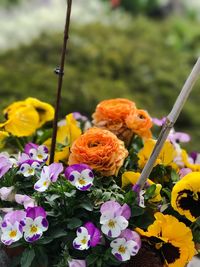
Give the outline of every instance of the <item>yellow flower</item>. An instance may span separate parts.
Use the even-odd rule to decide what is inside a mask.
[[[173,159],[174,159],[177,153],[174,148],[170,141],[166,141],[156,161],[154,165],[155,166],[159,164],[163,164],[162,165],[175,167],[175,163],[173,163]],[[156,143],[156,140],[152,139],[147,139],[144,143],[144,147],[139,151],[138,155],[139,159],[138,163],[140,168],[142,169],[145,165],[151,154]]]
[[[172,207],[182,215],[185,215],[190,221],[194,222],[200,215],[200,172],[191,172],[185,176],[179,181],[177,183],[173,188],[172,191],[172,196],[171,203]]]
[[[3,148],[5,139],[10,135],[8,133],[4,131],[0,131],[0,149]]]
[[[3,128],[8,132],[15,136],[21,137],[24,136],[29,136],[33,134],[37,128],[39,123],[39,116],[36,110],[31,106],[21,106],[16,109],[14,113],[9,111],[8,116],[8,120],[4,123],[0,123],[0,128]]]
[[[192,258],[196,253],[191,230],[184,223],[180,222],[174,217],[170,215],[165,215],[159,212],[154,215],[156,219],[153,224],[148,227],[147,231],[143,231],[142,229],[137,228],[136,230],[139,234],[143,236],[148,237],[150,243],[155,246],[155,248],[159,250],[164,259],[165,266],[172,267],[184,267]]]
[[[130,184],[135,185],[137,182],[141,174],[138,172],[134,172],[128,171],[130,172],[124,172],[122,176],[122,188]],[[153,196],[150,200],[152,202],[160,202],[162,199],[160,192],[162,188],[161,184],[156,184],[156,188],[155,192]],[[146,186],[147,187],[152,185],[155,184],[154,182],[149,179],[147,179]]]
[[[54,115],[54,110],[52,106],[44,102],[39,101],[35,98],[28,98],[23,101],[19,101],[15,102],[10,105],[4,110],[4,114],[6,118],[6,122],[0,124],[0,128],[3,128],[10,133],[15,136],[21,137],[24,136],[29,136],[31,135],[40,127],[46,122],[52,120]]]
[[[42,126],[45,123],[49,121],[53,120],[54,116],[54,108],[49,104],[41,101],[35,98],[32,98],[30,97],[25,100],[26,104],[34,107],[38,113],[39,115],[39,123],[38,128]]]
[[[54,160],[56,162],[62,161],[67,162],[69,155],[69,151],[72,144],[81,134],[81,130],[79,126],[78,127],[78,123],[74,118],[72,113],[68,115],[67,114],[65,121],[62,125],[58,127],[56,142],[58,146],[61,145],[61,148],[56,150]],[[49,139],[43,144],[46,145],[50,150],[51,144],[51,139]]]

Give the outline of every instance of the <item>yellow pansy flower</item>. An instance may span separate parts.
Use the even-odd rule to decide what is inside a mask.
[[[0,128],[3,128],[8,132],[15,136],[21,137],[24,136],[29,136],[33,134],[38,127],[39,121],[39,116],[36,110],[31,106],[21,106],[16,109],[14,113],[9,111],[9,115],[8,120],[4,123],[0,123]]]
[[[141,235],[148,238],[149,242],[153,245],[158,249],[163,257],[164,262],[164,266],[173,267],[184,267],[192,258],[196,252],[193,240],[191,229],[183,223],[178,221],[178,219],[173,216],[169,215],[165,215],[159,212],[154,215],[156,219],[153,224],[148,227],[147,231],[143,231],[142,229],[136,228],[136,231]]]
[[[5,139],[10,135],[8,133],[4,131],[0,131],[0,149],[3,148]]]
[[[182,215],[185,215],[187,219],[188,219],[193,222],[200,216],[200,172],[191,172],[183,177],[181,180],[176,183],[172,190],[172,194],[171,203],[172,207]]]
[[[124,172],[122,176],[122,188],[130,184],[135,185],[137,182],[141,174],[139,172],[135,172],[127,171],[129,172]],[[156,185],[156,189],[154,195],[150,200],[152,202],[159,202],[163,199],[162,198],[160,194],[161,188],[162,190],[162,185],[160,184],[156,184],[152,181],[149,179],[147,179],[146,186],[146,187],[150,186],[154,184]]]
[[[39,123],[38,127],[40,127],[45,123],[49,121],[53,120],[54,116],[54,108],[49,104],[41,101],[35,98],[28,97],[25,101],[27,105],[30,105],[34,107],[38,113],[39,117]]]
[[[79,126],[77,121],[74,118],[72,113],[68,115],[67,114],[65,121],[62,125],[58,127],[56,142],[59,145],[64,146],[59,149],[56,150],[55,153],[54,161],[57,162],[62,161],[67,162],[69,155],[69,151],[72,144],[81,134],[81,130]],[[51,139],[49,139],[43,144],[46,145],[50,150],[51,144]]]
[[[54,116],[54,108],[50,105],[35,98],[28,98],[23,101],[18,101],[13,103],[6,108],[4,110],[4,114],[6,118],[6,122],[0,124],[0,128],[3,128],[10,133],[15,136],[21,137],[25,136],[29,136],[31,135],[40,127],[46,122],[52,120]]]
[[[161,165],[176,167],[176,165],[173,161],[177,154],[176,150],[175,150],[173,145],[169,142],[171,141],[166,141],[156,161],[154,165],[155,166],[159,164],[163,164]],[[138,155],[139,159],[138,163],[140,168],[142,169],[145,165],[151,154],[156,143],[156,140],[152,139],[147,139],[144,143],[144,147],[139,151]]]

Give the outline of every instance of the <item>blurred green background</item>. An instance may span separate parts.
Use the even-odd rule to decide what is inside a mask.
[[[200,4],[198,0],[133,0],[75,0],[73,4],[69,46],[67,58],[62,97],[60,117],[72,111],[79,111],[89,116],[94,110],[96,105],[100,100],[117,97],[125,97],[135,101],[138,107],[148,110],[151,116],[160,118],[169,112],[184,82],[196,60],[200,51]],[[1,28],[0,37],[0,108],[2,109],[13,101],[23,99],[29,96],[35,97],[54,104],[57,85],[57,78],[53,73],[54,68],[59,65],[63,36],[63,31],[66,5],[66,1],[48,0],[35,0],[31,1],[15,0],[1,0],[0,5]],[[176,129],[191,133],[192,141],[189,146],[189,150],[200,150],[199,140],[200,136],[200,81],[195,87],[176,125]]]

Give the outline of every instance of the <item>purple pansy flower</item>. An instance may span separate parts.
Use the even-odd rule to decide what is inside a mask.
[[[48,148],[46,146],[42,145],[39,146],[39,145],[33,143],[30,143],[26,144],[25,148],[25,152],[31,159],[36,160],[40,162],[44,162],[47,161],[48,157]]]
[[[96,228],[94,224],[91,222],[87,222],[84,226],[77,229],[77,237],[74,239],[73,244],[74,248],[80,250],[86,250],[90,248],[90,247],[94,247],[99,244],[101,238],[101,234],[98,228]]]
[[[92,222],[88,222],[83,226],[87,229],[89,236],[90,234],[90,246],[93,247],[97,246],[100,242],[101,236],[101,234],[100,230],[96,227],[95,226]]]
[[[24,237],[27,242],[32,242],[36,241],[41,238],[42,235],[44,231],[46,231],[48,228],[48,222],[46,218],[46,214],[45,210],[41,207],[37,206],[39,207],[29,207],[26,211],[26,224],[24,228]]]
[[[69,261],[68,260],[69,267],[86,267],[86,261],[84,260],[79,260],[73,259]]]
[[[128,221],[131,215],[131,211],[129,206],[125,203],[122,207],[118,202],[114,201],[106,201],[101,207],[100,211],[102,215],[101,214],[100,222],[102,225],[101,229],[103,233],[109,236],[110,237],[117,237],[121,234],[122,230],[125,230],[128,226]]]
[[[172,128],[168,136],[168,140],[174,144],[179,143],[177,144],[181,143],[185,143],[190,141],[191,139],[189,134],[182,132],[177,132],[173,129]]]
[[[112,241],[110,245],[112,249],[112,254],[120,261],[125,261],[130,260],[131,256],[135,256],[138,252],[141,246],[141,240],[139,236],[136,232],[129,230],[131,229],[127,229],[123,231],[122,231],[121,235],[116,239]]]
[[[78,189],[82,191],[85,191],[89,189],[93,184],[94,175],[91,168],[88,165],[84,164],[75,164],[66,168],[65,172],[65,176],[69,181],[72,185],[73,185]]]
[[[12,162],[10,160],[8,155],[4,153],[0,153],[0,178],[2,178],[4,174],[5,175],[7,173],[12,166]]]
[[[63,170],[63,166],[62,163],[52,163],[52,164],[48,166],[44,166],[42,170],[40,179],[35,183],[34,188],[36,190],[40,192],[43,192],[47,190],[49,186],[52,182],[56,182],[60,174]]]
[[[2,234],[1,237],[1,241],[6,245],[11,245],[12,243],[17,241],[22,238],[23,234],[23,228],[25,224],[25,218],[26,214],[24,211],[20,210],[18,211],[13,211],[9,212],[5,215],[1,225]]]

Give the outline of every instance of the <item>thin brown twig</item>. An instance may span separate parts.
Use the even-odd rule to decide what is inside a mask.
[[[61,95],[63,80],[64,70],[65,62],[67,47],[69,36],[69,32],[70,20],[71,14],[72,0],[67,0],[67,7],[66,20],[65,24],[64,35],[62,51],[61,57],[60,66],[59,68],[56,68],[55,72],[58,76],[58,82],[57,95],[55,107],[55,113],[53,123],[53,130],[51,146],[50,155],[50,164],[54,162],[55,149],[56,145],[57,129],[58,118],[59,112],[60,103],[61,99]]]

